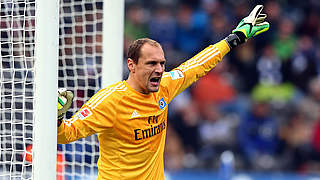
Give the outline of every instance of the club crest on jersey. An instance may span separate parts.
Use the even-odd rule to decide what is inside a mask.
[[[78,114],[79,119],[83,120],[84,119],[90,116],[91,114],[92,116],[92,112],[87,108],[83,108]]]
[[[162,97],[158,102],[159,106],[161,110],[166,107],[167,104],[166,103]]]
[[[179,70],[174,70],[169,72],[172,80],[179,79],[179,78],[183,78],[184,77],[183,73]]]

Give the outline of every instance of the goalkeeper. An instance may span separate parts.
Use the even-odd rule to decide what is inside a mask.
[[[269,23],[265,22],[266,14],[261,13],[263,6],[258,4],[249,15],[242,20],[229,36],[217,43],[208,47],[170,72],[164,72],[166,60],[161,45],[157,42],[147,38],[139,39],[134,42],[129,46],[127,64],[130,72],[127,80],[121,81],[101,90],[94,95],[71,119],[63,120],[64,115],[72,103],[73,95],[70,91],[64,90],[58,90],[60,107],[58,111],[58,143],[68,143],[91,135],[97,133],[99,138],[100,154],[98,162],[98,179],[158,179],[156,180],[164,179],[164,163],[163,156],[166,136],[168,105],[172,99],[216,66],[229,51],[253,37],[269,29]]]

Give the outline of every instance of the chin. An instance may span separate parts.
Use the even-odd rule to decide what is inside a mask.
[[[149,92],[158,92],[159,91],[159,87],[155,88],[151,88],[150,87]]]

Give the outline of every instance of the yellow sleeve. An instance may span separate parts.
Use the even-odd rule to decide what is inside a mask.
[[[170,101],[176,96],[200,78],[207,74],[210,70],[214,68],[230,50],[228,45],[225,40],[221,40],[221,41],[217,43],[206,48],[196,55],[179,66],[173,70],[164,74],[163,79],[163,84],[167,87]]]
[[[97,133],[99,133],[109,128],[113,127],[114,119],[116,112],[115,104],[112,94],[108,97],[106,93],[109,89],[107,88],[100,91],[96,94],[85,104],[82,107],[77,113],[73,115],[71,119],[63,120],[63,123],[58,127],[58,131],[57,138],[59,144],[66,144],[91,135]]]

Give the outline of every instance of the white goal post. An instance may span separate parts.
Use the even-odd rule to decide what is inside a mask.
[[[124,38],[123,40],[124,28],[124,4],[125,6],[124,0],[108,0],[104,2],[104,15],[103,32],[103,52],[109,52],[107,53],[103,53],[102,81],[102,86],[104,87],[113,83],[121,80],[123,59],[123,44]]]
[[[96,163],[99,156],[98,140],[96,135],[91,136],[66,145],[57,145],[56,137],[57,129],[56,124],[57,88],[66,88],[74,92],[75,96],[72,108],[65,116],[69,117],[73,114],[99,89],[122,79],[124,8],[124,0],[1,0],[0,23],[1,40],[0,53],[0,180],[33,179],[37,180],[48,179],[95,179],[97,174],[97,167]]]
[[[57,128],[56,124],[57,108],[57,97],[56,97],[58,85],[58,80],[57,76],[58,64],[59,30],[59,0],[50,0],[48,1],[36,0],[35,23],[35,53],[34,66],[35,72],[34,76],[35,90],[34,112],[33,137],[32,167],[33,177],[32,179],[37,180],[47,179],[52,180],[56,179],[56,158],[57,150],[56,146],[57,140]]]

